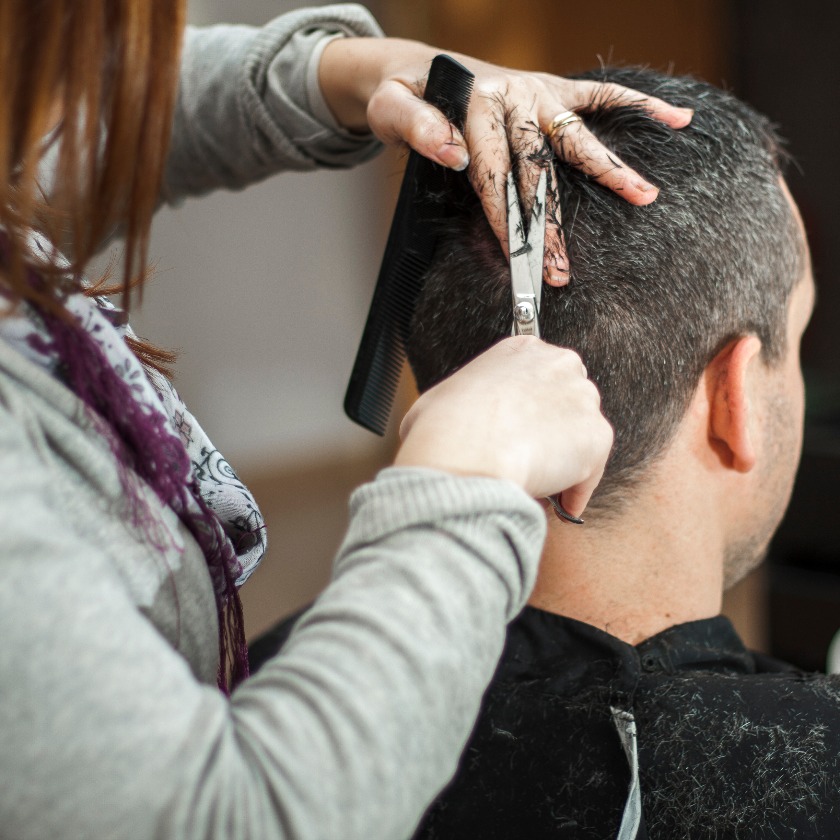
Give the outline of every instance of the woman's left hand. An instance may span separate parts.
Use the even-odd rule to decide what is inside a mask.
[[[387,39],[336,39],[325,48],[320,68],[320,81],[324,97],[339,122],[350,130],[371,131],[386,144],[405,144],[431,160],[459,171],[469,166],[469,179],[479,196],[491,226],[507,256],[507,215],[505,182],[511,165],[511,147],[517,150],[519,191],[523,197],[534,193],[541,168],[538,155],[528,156],[543,147],[543,137],[556,115],[585,108],[597,97],[613,102],[641,105],[655,118],[676,129],[688,125],[693,112],[614,84],[571,80],[548,74],[505,69],[455,53],[448,53],[475,74],[475,86],[463,135],[435,108],[422,99],[431,61],[441,50],[417,42]],[[581,121],[574,121],[551,134],[551,141],[558,156],[637,206],[655,201],[659,190],[616,157],[592,135]],[[557,228],[547,228],[545,282],[560,286],[568,281],[568,265]]]

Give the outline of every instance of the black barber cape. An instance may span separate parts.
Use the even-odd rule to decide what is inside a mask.
[[[415,837],[430,840],[534,840],[548,838],[616,838],[628,796],[631,771],[610,711],[616,707],[632,711],[637,726],[639,773],[644,819],[638,835],[656,840],[715,838],[840,838],[840,678],[804,674],[785,664],[747,651],[728,620],[722,617],[677,625],[634,647],[587,624],[528,607],[510,627],[503,658],[483,702],[481,713],[453,781],[429,810]]]
[[[642,813],[637,840],[780,838],[840,840],[840,678],[806,673],[746,649],[727,619],[720,617],[675,626],[634,647],[584,623],[528,607],[510,626],[504,653],[455,776],[424,817],[414,838],[426,840],[541,840],[545,838],[612,840],[619,835],[632,777],[627,751],[617,732],[615,710],[623,710],[635,718]],[[295,621],[290,618],[252,648],[252,664],[257,666],[281,645]]]

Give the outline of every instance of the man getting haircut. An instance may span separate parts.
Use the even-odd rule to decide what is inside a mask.
[[[722,593],[759,563],[787,505],[801,447],[804,399],[798,347],[813,305],[813,281],[802,223],[782,178],[783,149],[769,121],[731,95],[699,81],[622,68],[585,76],[625,85],[696,110],[690,127],[675,132],[634,107],[596,100],[582,115],[588,128],[624,161],[662,188],[659,199],[648,207],[631,207],[568,166],[550,160],[555,221],[558,207],[569,261],[569,285],[542,289],[541,337],[578,351],[601,393],[604,413],[615,427],[615,450],[581,527],[562,522],[547,508],[549,531],[537,587],[527,609],[509,628],[507,647],[454,780],[426,815],[417,838],[627,838],[840,837],[840,682],[749,652],[720,612]],[[421,391],[430,387],[512,330],[510,270],[476,200],[466,190],[445,208],[440,245],[417,308],[409,340],[409,359]]]

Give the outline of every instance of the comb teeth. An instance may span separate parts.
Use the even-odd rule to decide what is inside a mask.
[[[434,79],[432,75],[437,66],[433,62],[433,68],[430,74],[428,85],[433,91],[427,100],[444,113],[445,116],[462,131],[474,85],[474,76],[464,78],[463,72],[470,72],[460,66],[462,72],[454,73],[452,68],[444,65]]]
[[[418,197],[432,185],[445,190],[445,169],[412,152],[409,158],[371,306],[345,397],[344,410],[351,419],[379,435],[384,435],[406,355],[405,343],[425,275],[434,255],[436,244],[434,226],[441,209],[432,210]],[[459,129],[463,129],[474,81],[472,73],[448,56],[440,55],[433,60],[424,96],[425,100],[439,108]]]
[[[429,263],[410,251],[403,251],[399,256],[397,263],[376,291],[344,403],[345,412],[359,424],[380,435],[384,435],[406,356],[405,343],[420,291],[420,278],[425,274]]]

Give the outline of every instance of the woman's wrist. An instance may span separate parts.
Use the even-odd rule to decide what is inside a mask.
[[[324,48],[319,67],[319,82],[324,100],[338,123],[348,131],[362,133],[370,131],[367,115],[368,105],[378,85],[400,66],[430,64],[436,52],[433,48],[421,43],[407,40],[382,38],[339,38],[332,41]],[[422,78],[404,80],[407,85],[417,88],[418,94],[422,87]]]

